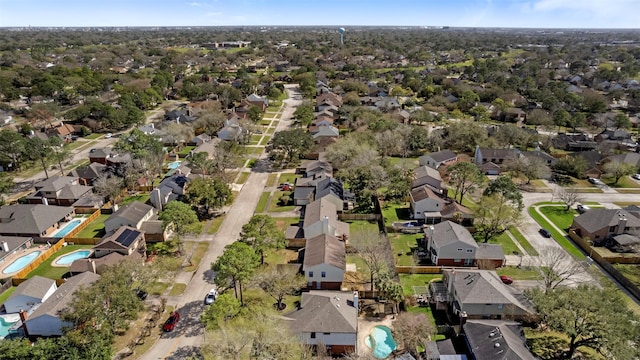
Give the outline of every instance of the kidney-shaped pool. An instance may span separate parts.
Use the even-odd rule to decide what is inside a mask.
[[[9,274],[17,272],[23,269],[39,256],[41,252],[39,251],[34,251],[17,259],[8,266],[2,270],[2,274]]]

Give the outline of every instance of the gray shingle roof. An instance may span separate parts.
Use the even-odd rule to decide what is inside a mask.
[[[50,192],[55,192],[61,189],[67,185],[74,183],[74,182],[78,180],[74,177],[68,176],[53,176],[48,179],[42,181],[33,185],[38,190]]]
[[[462,242],[474,248],[478,248],[478,244],[466,228],[458,224],[451,221],[446,221],[433,225],[433,243],[436,248],[459,242]],[[428,229],[424,231],[428,234],[431,232]]]
[[[86,194],[91,192],[93,188],[90,186],[79,185],[67,185],[63,187],[57,197],[57,199],[74,200],[80,198]]]
[[[486,259],[491,260],[500,260],[505,259],[505,255],[501,245],[497,244],[486,244],[478,244],[478,248],[476,251],[476,257],[475,255],[476,260]]]
[[[80,274],[67,279],[45,302],[40,305],[30,314],[27,320],[27,327],[29,319],[34,319],[43,315],[48,315],[58,317],[61,310],[65,309],[72,299],[72,296],[75,291],[81,287],[91,286],[90,285],[99,279],[99,275],[89,272],[84,272]]]
[[[326,216],[329,221],[329,225],[334,228],[337,226],[337,210],[335,205],[329,201],[325,199],[319,199],[312,202],[305,207],[304,219],[303,224],[303,228],[308,227],[319,221],[322,221]]]
[[[577,224],[589,232],[592,233],[606,227],[615,226],[619,224],[620,219],[625,218],[627,219],[626,227],[635,228],[640,228],[640,220],[626,211],[617,209],[605,209],[595,208],[597,209],[592,209],[574,218],[574,224]]]
[[[346,269],[346,256],[345,243],[332,236],[325,234],[323,234],[307,240],[306,242],[303,265],[303,270],[322,264],[328,264],[344,270]]]
[[[10,235],[17,234],[23,234],[27,235],[34,234],[40,234],[53,225],[71,214],[75,210],[71,207],[52,206],[37,204],[14,204],[0,208],[0,234],[6,234]]]
[[[313,291],[302,294],[301,308],[284,316],[295,321],[291,322],[291,327],[294,333],[309,332],[350,333],[355,333],[357,330],[357,309],[346,302],[353,301],[353,294],[348,292],[330,291]]]
[[[533,360],[537,359],[527,348],[522,326],[516,322],[497,320],[468,320],[463,326],[464,332],[474,355],[478,359],[505,360]]]
[[[457,155],[453,152],[450,150],[442,150],[442,151],[430,153],[425,155],[429,157],[434,160],[434,161],[439,163],[442,162],[455,159]]]
[[[122,207],[112,214],[112,217],[118,216],[126,219],[135,223],[136,223],[143,219],[146,214],[153,210],[153,207],[142,203],[137,201],[131,203]]]
[[[22,295],[40,299],[48,292],[52,284],[55,284],[55,280],[50,279],[37,275],[21,283],[17,286],[15,290],[8,299],[11,299]]]
[[[424,199],[431,198],[438,202],[444,204],[445,202],[442,198],[438,197],[433,191],[426,186],[424,186],[417,188],[413,189],[410,193],[410,195],[414,202],[417,202]]]

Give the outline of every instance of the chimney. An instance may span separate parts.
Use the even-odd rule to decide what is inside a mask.
[[[7,242],[5,241],[3,241],[2,244],[2,250],[6,252],[9,252],[9,247]]]
[[[622,215],[619,215],[619,219],[616,235],[619,235],[624,233],[624,230],[627,224],[627,220],[626,216]]]
[[[29,335],[29,334],[26,323],[27,317],[27,312],[21,309],[19,313],[20,319],[22,323],[22,327],[25,335],[27,338]]]
[[[323,234],[329,234],[329,220],[328,216],[324,216],[324,218],[322,219],[322,223],[323,231],[322,229]]]
[[[429,232],[427,242],[426,252],[429,254],[432,247],[432,241],[434,233],[434,226],[432,225],[430,226],[429,227]]]
[[[50,205],[48,203],[48,201],[46,197],[42,197],[41,200],[42,204],[46,205]]]
[[[452,270],[449,274],[447,285],[447,292],[451,294],[453,291],[453,283],[455,279],[455,275],[456,271],[454,270]]]
[[[353,305],[356,310],[360,309],[359,308],[359,298],[358,300],[359,295],[358,291],[354,291],[353,294]]]

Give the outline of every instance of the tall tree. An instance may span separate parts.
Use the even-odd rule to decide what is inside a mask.
[[[218,329],[223,324],[231,320],[239,314],[241,310],[241,305],[237,298],[229,293],[221,293],[216,299],[214,303],[207,307],[201,316],[201,322],[205,325],[207,329]]]
[[[15,184],[12,177],[10,176],[5,172],[0,172],[0,206],[4,205],[5,203],[4,195],[5,195],[11,192],[11,191],[15,186]]]
[[[0,131],[0,160],[11,162],[11,166],[7,169],[12,170],[21,170],[22,159],[26,155],[27,146],[26,148],[27,140],[22,135],[14,131],[4,129]]]
[[[370,282],[372,290],[375,290],[375,285],[379,275],[387,271],[387,266],[389,262],[388,255],[388,250],[386,240],[383,235],[375,231],[363,231],[355,234],[348,240],[355,249],[367,268],[370,276]]]
[[[270,265],[254,275],[253,282],[260,288],[276,300],[276,309],[283,311],[286,305],[283,302],[285,296],[292,295],[308,284],[305,277],[299,274],[296,268],[286,266]]]
[[[171,226],[176,235],[179,246],[181,246],[181,237],[187,234],[194,233],[199,233],[201,229],[201,225],[198,220],[196,212],[188,204],[175,200],[166,204],[165,209],[161,211],[158,217],[163,223],[164,228]]]
[[[626,163],[619,161],[610,161],[605,163],[603,167],[604,173],[614,178],[614,184],[617,184],[620,179],[625,176],[633,174],[637,171],[637,167],[631,164]]]
[[[314,112],[313,106],[309,103],[304,103],[306,104],[299,105],[296,109],[293,115],[296,123],[300,125],[305,127],[310,125],[314,117]]]
[[[559,287],[546,294],[541,289],[534,289],[529,295],[533,302],[544,323],[551,329],[565,334],[569,338],[568,348],[564,354],[564,359],[571,359],[578,348],[583,346],[591,348],[612,358],[621,359],[632,359],[640,356],[638,349],[634,344],[634,330],[637,330],[636,317],[628,308],[618,292],[587,285],[581,285],[576,288]]]
[[[481,185],[484,181],[484,177],[480,170],[474,163],[462,161],[448,167],[447,168],[447,173],[449,177],[449,182],[453,185],[455,190],[454,195],[454,200],[457,200],[459,194],[459,203],[462,203],[464,195],[470,191],[473,191],[476,187]]]
[[[420,353],[419,349],[435,335],[435,329],[431,322],[424,313],[415,313],[401,312],[393,323],[393,333],[396,340],[404,345],[404,349],[407,351],[417,359],[420,358]]]
[[[516,185],[510,177],[504,176],[499,176],[496,180],[492,181],[483,192],[483,196],[488,196],[497,195],[500,199],[502,201],[508,202],[515,206],[518,211],[522,211],[524,206],[522,198],[522,194]]]
[[[578,202],[582,201],[582,197],[575,187],[571,187],[567,188],[557,187],[557,191],[555,192],[554,196],[564,202],[566,206],[565,211],[569,211],[572,206]]]
[[[474,224],[476,228],[476,233],[474,234],[486,243],[492,238],[503,233],[511,226],[516,225],[520,218],[521,214],[519,209],[511,204],[507,198],[499,194],[484,195],[475,210],[475,219]]]
[[[273,218],[268,215],[254,215],[247,224],[243,225],[240,237],[240,241],[244,242],[251,246],[261,258],[261,264],[264,264],[264,254],[266,250],[283,248],[285,245],[283,233],[278,228]]]
[[[545,293],[548,293],[562,284],[572,280],[575,276],[584,272],[583,266],[568,255],[562,248],[556,247],[548,247],[541,250],[537,259],[539,267],[537,267],[543,283]]]
[[[93,185],[94,187],[94,191],[105,198],[107,202],[116,200],[116,199],[122,190],[124,186],[122,179],[116,176],[111,175],[103,173],[98,176],[94,181]]]
[[[216,262],[212,264],[212,269],[216,272],[215,281],[218,286],[222,287],[226,287],[230,285],[234,287],[236,298],[240,297],[241,304],[244,305],[242,284],[252,276],[260,265],[260,260],[259,256],[250,246],[243,242],[235,242],[226,246],[223,253]]]
[[[297,128],[298,129],[293,129],[276,132],[270,141],[266,149],[274,159],[280,159],[280,163],[291,162],[296,162],[300,156],[314,148],[314,142],[312,137],[305,129]]]
[[[49,165],[53,158],[53,151],[52,147],[57,145],[55,145],[56,140],[43,140],[37,137],[32,137],[27,140],[26,150],[26,154],[29,158],[31,160],[39,162],[43,169],[45,173],[46,178],[49,179],[48,171],[47,169]],[[52,137],[51,139],[56,139]]]
[[[212,178],[198,178],[190,181],[186,196],[189,201],[193,206],[202,206],[207,214],[208,214],[211,209],[219,209],[226,205],[230,205],[233,200],[233,193],[227,184],[219,178],[214,177]]]

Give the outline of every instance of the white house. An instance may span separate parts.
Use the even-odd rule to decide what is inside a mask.
[[[328,353],[333,355],[357,353],[358,315],[358,292],[318,291],[312,290],[301,295],[300,308],[284,316],[288,319],[293,333],[297,335],[299,339],[303,344],[314,347],[319,346],[325,346]]]
[[[72,325],[64,321],[60,317],[60,311],[66,308],[71,301],[74,292],[78,289],[89,286],[94,282],[98,280],[99,275],[89,272],[85,272],[67,279],[67,281],[63,284],[44,302],[33,308],[28,314],[26,321],[24,321],[26,336],[38,336],[42,337],[59,336],[63,335],[63,328]]]
[[[428,223],[442,218],[440,212],[446,204],[445,200],[435,194],[428,186],[425,185],[414,189],[410,192],[410,206],[412,219],[423,220]]]
[[[346,270],[346,250],[344,242],[333,236],[325,234],[322,234],[310,239],[307,239],[304,253],[303,270],[308,283],[308,287],[314,289],[339,290],[344,279],[344,274]]]
[[[4,303],[5,309],[7,313],[18,313],[22,310],[29,311],[32,307],[45,301],[55,292],[57,288],[55,280],[49,279],[37,275],[19,284],[11,295]]]

